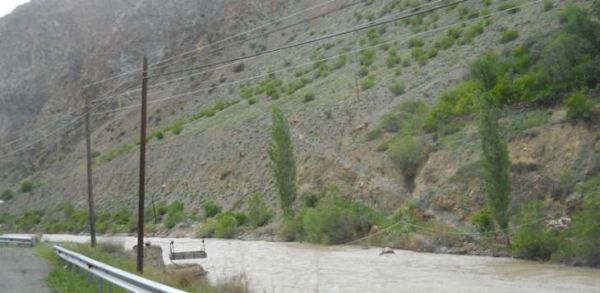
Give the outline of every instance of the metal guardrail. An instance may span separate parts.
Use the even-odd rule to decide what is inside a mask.
[[[108,292],[112,292],[112,286],[113,284],[130,292],[150,292],[154,293],[158,292],[163,293],[184,293],[185,291],[170,287],[160,283],[146,279],[142,277],[105,264],[78,253],[69,250],[55,244],[54,248],[58,256],[70,264],[89,274],[89,279],[92,280],[92,275],[96,276],[98,284],[98,292],[104,292],[104,283],[108,282]]]
[[[0,246],[10,246],[29,247],[33,247],[35,243],[35,238],[31,236],[20,236],[4,235],[0,235]]]

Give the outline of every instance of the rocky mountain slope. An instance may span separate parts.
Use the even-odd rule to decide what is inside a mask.
[[[300,192],[318,193],[329,185],[339,186],[341,193],[390,213],[408,202],[416,202],[427,215],[456,226],[482,206],[484,199],[478,168],[479,152],[477,129],[472,121],[459,131],[441,138],[423,136],[434,146],[410,179],[380,147],[390,134],[372,140],[367,137],[390,111],[410,99],[433,104],[441,93],[453,87],[467,75],[469,63],[490,49],[500,52],[546,36],[560,27],[556,14],[566,1],[552,1],[552,9],[546,9],[541,1],[467,1],[459,5],[304,46],[245,60],[235,65],[158,76],[226,59],[247,56],[348,29],[370,21],[419,12],[440,4],[436,1],[370,1],[345,7],[350,1],[178,1],[176,5],[156,0],[132,1],[88,0],[35,0],[0,20],[0,144],[7,157],[0,158],[0,187],[17,191],[24,179],[34,183],[34,191],[17,194],[0,206],[0,210],[22,211],[50,209],[67,201],[85,207],[85,146],[80,122],[69,125],[81,112],[83,94],[98,100],[93,116],[94,182],[99,210],[134,209],[137,186],[139,74],[126,75],[83,91],[83,84],[139,68],[142,54],[149,54],[152,64],[293,13],[297,14],[246,35],[252,40],[239,45],[234,38],[193,55],[183,55],[152,67],[149,110],[148,193],[160,202],[183,201],[188,214],[200,214],[202,203],[214,199],[227,210],[245,209],[248,196],[261,191],[276,207],[276,196],[267,155],[271,106],[278,105],[289,116],[295,148]],[[597,125],[570,122],[561,106],[553,106],[534,112],[507,108],[503,123],[508,129],[510,155],[513,165],[514,197],[518,200],[571,195],[576,181],[599,173],[600,140]],[[266,35],[260,34],[322,13],[327,14],[291,28]],[[454,29],[464,30],[459,42],[443,45]],[[515,39],[503,41],[505,31],[517,31]],[[11,152],[32,142],[34,147],[10,156]],[[415,50],[414,39],[420,40],[425,51]],[[403,83],[403,90],[393,90],[394,83]],[[321,3],[318,8],[303,12],[307,8]],[[213,49],[233,44],[224,50]],[[585,6],[584,1],[570,1]],[[54,134],[57,127],[67,127]],[[365,63],[371,64],[364,74]]]

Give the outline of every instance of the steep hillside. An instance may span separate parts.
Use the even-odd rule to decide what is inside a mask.
[[[63,211],[67,202],[81,210],[85,205],[85,147],[79,121],[54,135],[52,130],[66,125],[81,112],[82,94],[95,98],[93,118],[94,178],[98,209],[105,211],[134,210],[137,190],[139,72],[81,90],[85,83],[137,69],[143,54],[151,54],[148,164],[147,193],[162,206],[177,202],[191,221],[199,221],[207,202],[215,202],[228,211],[247,210],[251,194],[262,193],[273,211],[278,204],[267,153],[270,136],[270,110],[274,105],[283,109],[290,123],[298,174],[297,183],[302,199],[336,185],[339,193],[388,214],[414,206],[422,220],[434,219],[448,229],[473,229],[472,216],[484,206],[484,195],[479,168],[479,140],[474,111],[467,111],[469,104],[452,104],[462,113],[453,120],[439,122],[434,131],[422,131],[425,117],[443,95],[468,79],[469,64],[490,50],[508,54],[521,45],[530,46],[561,29],[559,14],[566,1],[470,1],[440,9],[428,10],[453,2],[382,0],[353,4],[347,1],[235,1],[183,1],[174,6],[161,1],[98,1],[37,0],[0,20],[1,51],[0,142],[8,156],[0,160],[1,186],[17,193],[0,206],[0,210],[19,214],[33,210],[42,219],[50,219],[52,211]],[[561,102],[549,103],[507,103],[501,115],[512,163],[513,207],[534,199],[548,199],[557,214],[567,214],[576,183],[595,177],[600,170],[600,142],[596,107],[588,122],[572,122]],[[340,32],[374,21],[391,19],[403,15],[407,16],[393,22],[275,52],[269,50]],[[402,152],[407,132],[415,139],[417,161],[399,166],[395,150]],[[244,37],[232,38],[192,54],[179,54],[256,27]],[[230,66],[203,67],[208,63],[249,57]],[[13,156],[12,151],[40,138],[44,140]],[[8,146],[4,144],[30,133],[24,141]],[[460,246],[467,240],[458,238],[446,246]],[[597,99],[598,90],[586,90],[585,95]],[[587,1],[570,1],[589,10]],[[131,230],[129,215],[121,230]],[[316,9],[304,10],[320,3]]]

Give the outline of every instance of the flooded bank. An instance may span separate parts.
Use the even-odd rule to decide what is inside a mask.
[[[177,263],[197,262],[210,272],[208,276],[213,281],[245,273],[252,289],[258,292],[485,292],[600,292],[600,269],[571,267],[505,258],[421,253],[398,250],[393,254],[379,256],[380,248],[365,249],[358,246],[319,246],[310,244],[206,239],[208,258],[194,261],[177,261]],[[176,251],[197,250],[202,246],[200,239],[182,238],[158,238],[148,237],[148,241],[163,248],[165,264],[171,263],[167,256],[170,241],[174,239]],[[56,242],[87,242],[90,237],[66,235],[44,235],[42,240]],[[136,237],[99,237],[99,241],[118,241],[130,250],[136,243]]]

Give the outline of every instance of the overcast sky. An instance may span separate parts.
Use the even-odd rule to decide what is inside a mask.
[[[15,8],[19,5],[30,1],[28,0],[0,0],[0,17],[10,13]]]

